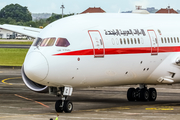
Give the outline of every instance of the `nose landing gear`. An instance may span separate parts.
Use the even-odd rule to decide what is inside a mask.
[[[135,89],[136,88],[129,88],[127,92],[127,99],[130,101],[155,101],[157,97],[157,93],[155,88],[151,88],[147,89],[148,88],[144,85],[143,87],[141,86]]]
[[[56,112],[61,113],[64,111],[66,113],[71,113],[73,109],[73,103],[71,101],[67,100],[68,96],[71,96],[73,89],[74,88],[68,87],[64,87],[62,88],[60,88],[58,93],[57,91],[57,96],[61,96],[61,100],[56,101],[55,106],[55,108]]]
[[[58,100],[57,102],[56,100],[55,107],[56,112],[61,113],[64,111],[66,113],[71,113],[73,109],[73,105],[71,101],[67,100]]]

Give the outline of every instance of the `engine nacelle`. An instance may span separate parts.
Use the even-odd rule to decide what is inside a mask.
[[[23,65],[21,70],[22,78],[26,86],[31,90],[35,92],[42,93],[48,93],[49,89],[48,86],[45,86],[34,82],[27,77],[24,71],[24,67]]]
[[[179,67],[180,65],[180,57],[178,57],[175,62]]]

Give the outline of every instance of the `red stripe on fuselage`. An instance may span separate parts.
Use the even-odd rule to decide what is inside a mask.
[[[105,51],[105,55],[109,55],[124,54],[140,54],[147,53],[151,53],[151,47],[141,47],[143,48],[139,47],[141,48],[106,48]],[[86,50],[81,50],[68,52],[56,54],[52,55],[55,56],[66,55],[68,56],[73,55],[71,56],[76,55],[94,55],[94,53],[93,49],[84,49]],[[173,47],[159,47],[159,49],[158,53],[171,52],[180,52],[180,46],[175,46]],[[98,54],[97,52],[96,54]]]

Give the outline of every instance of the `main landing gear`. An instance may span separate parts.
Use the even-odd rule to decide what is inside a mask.
[[[58,93],[57,91],[57,96],[60,96],[61,98],[61,100],[56,101],[55,106],[55,108],[56,112],[61,113],[64,111],[66,113],[71,113],[73,109],[73,103],[71,101],[67,100],[68,96],[71,96],[73,89],[74,88],[68,87],[62,87],[64,88],[60,88],[59,91]]]
[[[141,86],[135,89],[136,88],[129,88],[127,92],[127,99],[130,101],[155,101],[157,97],[157,93],[155,88],[151,88],[147,89],[148,88],[144,85],[139,85]]]

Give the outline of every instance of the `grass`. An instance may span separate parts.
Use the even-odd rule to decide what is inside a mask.
[[[28,52],[28,49],[11,48],[0,48],[0,66],[22,66],[23,63],[27,52]]]
[[[32,43],[32,41],[24,41],[26,42],[20,41],[17,42],[13,41],[0,41],[0,44],[12,44],[25,45],[31,45]]]

